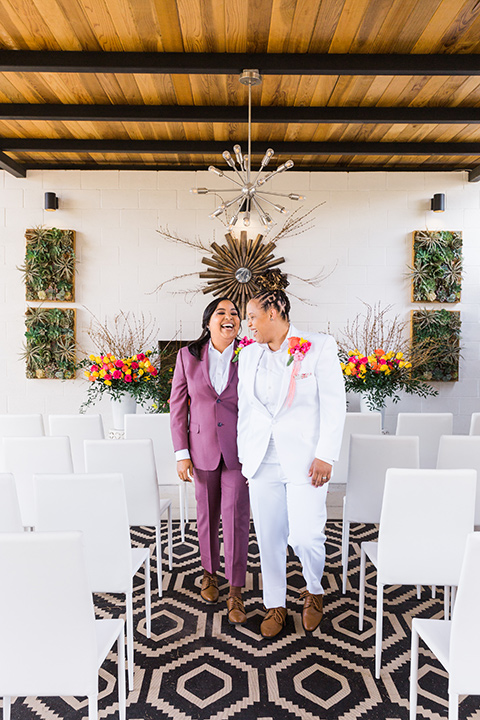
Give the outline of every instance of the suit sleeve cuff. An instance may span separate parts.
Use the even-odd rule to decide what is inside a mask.
[[[190,454],[188,449],[184,449],[176,451],[175,450],[175,454],[176,460],[177,462],[181,460],[191,459],[190,458]]]

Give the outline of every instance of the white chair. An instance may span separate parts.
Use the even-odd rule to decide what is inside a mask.
[[[23,528],[15,482],[13,475],[9,473],[0,473],[0,532],[22,532]]]
[[[159,495],[152,441],[147,439],[144,440],[113,440],[85,441],[85,452],[87,473],[120,473],[124,476],[129,522],[130,526],[155,526],[157,551],[157,575],[159,596],[162,597],[162,561],[161,538],[161,516],[167,512],[169,569],[172,570],[172,525],[171,500],[161,500]]]
[[[480,435],[480,413],[472,413],[469,431],[469,435]]]
[[[461,435],[448,435],[441,437],[440,442],[437,463],[437,469],[467,469],[471,468],[477,470],[477,489],[475,511],[475,529],[480,529],[480,436],[471,435],[467,436]]]
[[[181,542],[185,542],[185,525],[188,521],[188,484],[180,480],[177,474],[175,456],[171,437],[169,413],[159,414],[126,414],[125,419],[125,436],[127,440],[151,438],[153,445],[159,486],[178,486],[180,519]]]
[[[124,481],[120,474],[102,475],[35,475],[34,481],[37,505],[37,528],[41,531],[82,531],[89,586],[92,592],[125,594],[126,600],[127,653],[129,689],[133,689],[134,681],[133,578],[141,567],[145,564],[145,609],[147,638],[151,636],[150,561],[149,548],[131,548]]]
[[[420,468],[435,468],[437,459],[440,437],[443,435],[451,435],[453,431],[453,413],[398,413],[397,420],[396,435],[418,436],[420,441]]]
[[[411,664],[410,681],[410,720],[416,720],[417,712],[418,660],[419,636],[423,640],[449,674],[448,695],[448,720],[458,720],[459,695],[480,695],[480,616],[478,610],[478,599],[480,595],[480,533],[473,533],[468,536],[460,577],[456,601],[451,621],[414,618],[412,624]]]
[[[380,519],[386,471],[390,467],[419,468],[419,441],[417,437],[403,437],[384,435],[352,435],[350,441],[349,470],[343,509],[342,546],[342,593],[346,593],[349,553],[349,531],[351,522],[379,524]]]
[[[348,472],[350,445],[350,438],[352,434],[371,435],[380,435],[382,431],[382,422],[381,413],[375,412],[348,412],[346,415],[341,448],[338,461],[335,462],[334,471],[330,484],[335,483],[346,483],[348,478]]]
[[[117,646],[119,713],[120,720],[125,720],[126,710],[124,643],[124,621],[119,619],[95,620],[92,598],[87,579],[81,533],[1,533],[0,538],[0,577],[9,579],[0,596],[0,694],[3,698],[3,719],[11,720],[11,697],[46,696],[88,696],[88,720],[97,720],[98,674],[100,668],[115,642]]]
[[[73,473],[73,466],[69,441],[68,437],[4,437],[3,442],[3,466],[0,466],[0,471],[10,472],[14,475],[23,524],[26,527],[34,527],[36,519],[33,489],[33,474],[38,473]]]
[[[100,440],[105,438],[102,416],[99,414],[76,414],[72,415],[49,415],[48,419],[49,431],[50,436],[68,436],[70,440],[74,472],[79,473],[85,473],[85,464],[84,441],[88,439],[93,440]]]
[[[376,653],[375,672],[376,678],[380,678],[383,618],[383,589],[385,585],[442,585],[447,588],[458,585],[462,560],[467,536],[473,529],[476,482],[476,470],[461,470],[399,469],[395,468],[387,471],[380,523],[378,542],[361,542],[361,555],[359,618],[359,631],[363,630],[366,557],[377,567],[376,622]],[[448,620],[448,592],[446,588],[444,605],[445,616]]]
[[[2,414],[0,417],[0,438],[5,437],[22,437],[45,436],[43,418],[41,414]]]

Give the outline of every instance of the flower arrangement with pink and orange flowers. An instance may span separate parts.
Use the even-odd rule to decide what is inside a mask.
[[[80,408],[83,413],[88,406],[97,402],[104,392],[112,399],[117,400],[126,394],[134,397],[137,402],[144,405],[148,412],[167,412],[173,374],[173,365],[167,361],[167,353],[158,349],[136,351],[138,347],[154,346],[154,338],[159,335],[155,324],[141,316],[137,318],[132,314],[120,312],[113,320],[113,327],[106,322],[102,324],[95,317],[87,334],[99,351],[91,354],[78,364],[88,382],[87,398]]]
[[[245,347],[255,342],[255,340],[251,339],[246,336],[244,336],[244,337],[240,339],[237,348],[236,348],[232,359],[232,363],[234,363],[238,362],[238,360],[241,350]]]
[[[365,315],[357,315],[353,322],[348,324],[339,343],[339,354],[347,392],[359,393],[363,395],[369,408],[378,411],[385,407],[388,397],[395,403],[400,400],[399,392],[403,391],[409,394],[416,394],[424,397],[438,395],[437,391],[415,375],[415,367],[420,367],[429,349],[419,347],[413,348],[405,337],[406,324],[397,317],[389,320],[385,315],[390,309],[390,305],[383,309],[378,304],[372,307],[365,303],[367,310]]]

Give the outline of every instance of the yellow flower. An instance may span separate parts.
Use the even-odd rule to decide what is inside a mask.
[[[138,371],[139,378],[140,377],[144,374],[144,370],[140,369]]]
[[[107,374],[105,370],[103,369],[102,368],[99,372],[99,376],[102,378]]]
[[[407,362],[406,364],[405,362],[405,367],[407,368],[411,368],[412,366],[413,365],[409,362]]]
[[[344,370],[345,370],[346,365],[344,364],[346,363],[341,362],[340,365],[341,365],[341,369]]]
[[[349,376],[351,375],[351,371],[349,367],[347,367],[344,372],[345,372],[345,375]]]
[[[399,366],[399,368],[403,368],[404,367],[406,363],[404,361],[400,361]]]
[[[401,360],[403,358],[403,354],[402,352],[398,352],[396,355],[396,359]]]
[[[89,356],[89,360],[92,362],[96,362],[97,361],[97,357],[93,354],[90,354]]]
[[[110,386],[112,385],[111,381],[109,380],[105,380],[104,383],[105,385]]]

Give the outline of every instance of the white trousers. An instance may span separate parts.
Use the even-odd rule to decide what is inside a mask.
[[[325,534],[327,485],[320,487],[314,487],[308,478],[303,485],[291,483],[285,475],[280,465],[264,463],[260,467],[253,478],[249,479],[250,500],[257,539],[259,546],[263,587],[263,599],[265,608],[286,607],[286,560],[287,544],[291,546],[301,561],[308,592],[315,594],[324,593],[321,582],[325,563]]]

